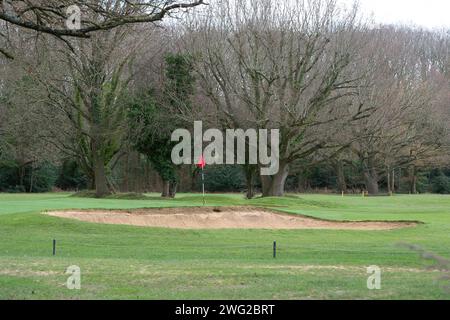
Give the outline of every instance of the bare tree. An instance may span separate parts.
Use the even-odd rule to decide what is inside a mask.
[[[142,52],[138,50],[146,40],[151,39],[151,31],[146,29],[135,30],[125,27],[99,32],[88,39],[71,39],[72,50],[50,37],[41,38],[36,51],[31,57],[21,56],[17,59],[34,81],[34,85],[26,91],[29,103],[42,105],[38,116],[47,119],[48,127],[39,132],[40,137],[77,160],[91,182],[91,187],[95,189],[98,198],[109,194],[114,190],[114,183],[108,178],[110,171],[121,156],[123,138],[126,131],[126,95],[133,73],[131,67],[134,56]],[[41,54],[46,56],[43,60],[37,59]]]
[[[356,8],[344,14],[340,12],[335,1],[302,0],[280,3],[264,0],[253,0],[240,3],[229,0],[211,8],[207,15],[191,21],[189,40],[193,54],[199,56],[198,71],[204,91],[217,108],[219,114],[228,127],[241,128],[279,128],[281,134],[280,157],[280,171],[275,176],[261,176],[264,196],[282,196],[290,164],[296,160],[304,158],[323,148],[332,146],[332,134],[327,129],[336,119],[329,114],[336,101],[349,94],[354,79],[344,77],[344,71],[351,62],[358,40],[355,36],[359,26]]]
[[[17,172],[17,187],[21,187],[23,191],[30,192],[34,191],[33,176],[33,169],[48,161],[53,163],[57,163],[60,153],[54,148],[41,139],[38,133],[45,129],[46,123],[42,122],[38,115],[39,109],[39,105],[30,103],[28,98],[24,91],[34,86],[32,79],[27,72],[16,63],[9,63],[2,66],[2,80],[0,86],[0,163],[2,159],[8,163],[13,164]],[[32,173],[28,175],[31,180],[25,183],[25,177],[28,170],[29,174],[30,168]],[[25,185],[30,186],[25,189]]]
[[[146,54],[150,51],[139,51],[145,44],[147,48],[160,45],[158,38],[150,36],[155,27],[139,24],[159,21],[177,11],[202,5],[203,1],[48,1],[12,1],[4,0],[0,5],[0,41],[5,41],[8,47],[14,49],[18,61],[34,80],[36,85],[27,92],[30,103],[45,105],[40,112],[41,118],[47,118],[50,124],[47,129],[40,132],[41,137],[77,159],[91,181],[91,185],[96,191],[98,198],[107,195],[114,190],[114,182],[108,178],[110,172],[123,154],[122,147],[125,129],[126,94],[134,75],[132,68],[134,58],[139,54]],[[77,29],[68,28],[65,24],[70,14],[66,7],[74,5],[81,9],[81,27]],[[26,51],[17,44],[25,37],[33,37]],[[35,46],[29,51],[32,42]]]
[[[203,4],[203,0],[192,1],[160,0],[139,0],[135,1],[121,0],[116,1],[82,0],[1,0],[0,5],[0,21],[6,22],[10,24],[42,33],[50,34],[65,41],[64,37],[90,38],[94,32],[109,30],[129,24],[152,23],[163,20],[165,17],[184,9],[192,8]],[[71,19],[72,13],[69,9],[75,6],[80,10],[81,23],[79,28],[68,28],[65,23]],[[7,41],[7,33],[0,29],[0,54],[13,60],[14,54],[9,52],[3,43]]]
[[[372,44],[368,49],[366,55],[373,67],[370,73],[360,82],[358,95],[353,97],[353,104],[367,106],[375,111],[370,117],[362,119],[349,128],[352,135],[359,138],[352,144],[351,149],[359,161],[363,174],[366,187],[370,194],[377,194],[379,190],[379,182],[384,174],[387,178],[388,191],[393,193],[395,184],[395,169],[405,167],[430,158],[440,147],[440,134],[443,127],[436,116],[435,98],[440,86],[434,85],[424,70],[436,70],[430,59],[421,54],[421,48],[415,36],[418,33],[407,30],[390,28],[373,29],[367,36]]]

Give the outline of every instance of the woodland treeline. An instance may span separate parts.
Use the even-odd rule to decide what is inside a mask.
[[[359,193],[365,190],[372,195],[392,193],[450,193],[450,30],[427,30],[411,26],[375,25],[361,14],[357,6],[344,8],[333,0],[296,0],[283,3],[265,0],[213,1],[207,5],[200,1],[0,1],[0,192],[43,192],[53,190],[91,190],[98,198],[121,192],[161,192],[163,197],[174,197],[177,192],[201,191],[197,166],[175,166],[171,160],[171,133],[178,128],[193,130],[194,121],[202,120],[205,128],[230,129],[280,129],[280,172],[273,176],[259,176],[259,165],[211,165],[206,168],[207,190],[211,192],[243,192],[250,198],[258,194],[265,196],[282,196],[287,192],[334,192]],[[82,14],[82,30],[68,30],[64,24],[68,17],[64,7],[78,4]]]

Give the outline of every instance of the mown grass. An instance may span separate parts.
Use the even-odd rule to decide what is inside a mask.
[[[446,299],[450,297],[438,280],[440,273],[426,269],[427,263],[398,243],[414,244],[446,257],[450,257],[450,197],[432,195],[365,198],[357,196],[294,195],[280,199],[264,199],[246,200],[240,195],[211,195],[206,199],[209,206],[248,205],[270,207],[278,210],[332,220],[352,220],[421,221],[425,223],[415,228],[387,231],[287,230],[180,230],[92,224],[41,215],[41,211],[59,209],[118,209],[202,206],[202,196],[193,194],[183,194],[172,200],[162,200],[156,195],[149,195],[143,200],[77,198],[67,194],[44,194],[34,195],[0,194],[0,299]],[[65,270],[70,265],[79,265],[82,273],[82,289],[78,291],[67,290]],[[376,265],[382,268],[382,290],[368,291],[366,266]],[[275,239],[278,244],[278,258],[272,259],[272,244]],[[57,256],[52,256],[52,239],[57,239]]]

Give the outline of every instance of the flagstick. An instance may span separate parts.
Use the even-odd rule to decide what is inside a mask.
[[[200,169],[201,167],[202,180],[203,198],[203,206],[207,205],[206,204],[205,193],[205,185],[204,172],[204,168],[206,164],[205,160],[204,159],[203,155],[202,155],[197,165]]]
[[[204,169],[202,166],[202,181],[203,197],[203,206],[207,205],[206,204],[205,195],[205,188],[204,173]]]

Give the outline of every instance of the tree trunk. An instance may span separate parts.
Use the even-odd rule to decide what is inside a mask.
[[[373,155],[369,154],[368,158],[367,159],[367,165],[364,169],[363,172],[366,188],[369,194],[372,195],[377,195],[379,192],[379,178],[376,167],[375,166],[375,160]]]
[[[103,161],[99,160],[95,160],[95,184],[96,196],[97,198],[101,198],[110,195],[111,193],[108,187],[106,175],[105,168]]]
[[[254,189],[254,176],[253,174],[249,174],[246,178],[246,189],[247,187],[246,197],[247,199],[251,199],[254,198],[255,194]]]
[[[263,188],[263,197],[280,197],[284,196],[285,190],[285,186],[289,173],[289,165],[285,163],[280,162],[280,166],[279,171],[276,175],[270,176],[261,176],[261,180]]]
[[[267,197],[270,196],[271,182],[272,181],[270,176],[261,176],[260,179],[261,179],[262,189],[262,195],[263,197]]]
[[[396,187],[395,182],[396,184],[395,173],[395,169],[393,169],[391,170],[388,166],[387,171],[387,175],[388,193],[391,195],[396,192]]]
[[[393,192],[392,189],[393,191],[392,182],[391,171],[389,167],[387,167],[387,184],[388,192],[389,194]]]
[[[365,170],[364,173],[364,178],[366,187],[370,195],[376,195],[379,193],[378,176],[374,168],[369,170]]]
[[[298,183],[297,186],[297,192],[302,193],[304,193],[310,190],[311,188],[309,180],[307,176],[306,172],[302,173],[299,173],[297,176]]]
[[[255,194],[253,182],[253,176],[249,181],[247,178],[247,183],[246,181],[247,187],[246,198],[249,199],[253,199],[255,196]]]
[[[413,194],[417,194],[418,193],[417,190],[417,178],[415,174],[412,179],[411,189],[411,193]]]
[[[127,151],[124,163],[124,181],[125,191],[128,192],[130,191],[129,183],[129,179],[130,165],[129,163],[130,159],[130,155]]]
[[[417,171],[415,165],[412,165],[409,170],[410,191],[411,194],[417,194]]]
[[[173,182],[169,184],[169,197],[171,198],[175,198],[176,196],[178,184],[177,182]]]
[[[107,196],[111,194],[111,192],[108,186],[108,183],[106,175],[105,165],[105,161],[98,147],[97,148],[97,143],[94,142],[93,155],[94,175],[95,185],[96,197],[101,198]]]
[[[335,164],[335,169],[336,169],[338,190],[340,192],[347,192],[347,185],[345,176],[344,171],[344,167],[342,161],[337,161]]]
[[[33,161],[31,165],[30,180],[30,184],[29,193],[32,193],[33,192],[34,182],[34,163]]]
[[[96,189],[95,178],[96,177],[93,176],[89,177],[88,186],[89,190],[94,190]]]
[[[252,165],[245,165],[243,168],[245,174],[246,180],[246,199],[250,199],[254,198],[255,194],[254,187],[254,183],[257,167]]]
[[[168,181],[163,181],[163,188],[162,195],[160,195],[164,198],[169,198],[170,196],[170,182]]]
[[[19,166],[19,186],[24,187],[25,186],[24,182],[26,170],[26,164],[21,163]]]
[[[395,193],[396,191],[396,182],[395,173],[395,169],[393,169],[392,172],[392,191],[390,192]]]
[[[197,166],[194,166],[192,171],[191,180],[191,190],[189,191],[193,192],[197,190],[197,186],[196,183],[197,177],[199,173],[199,172],[196,167]]]

